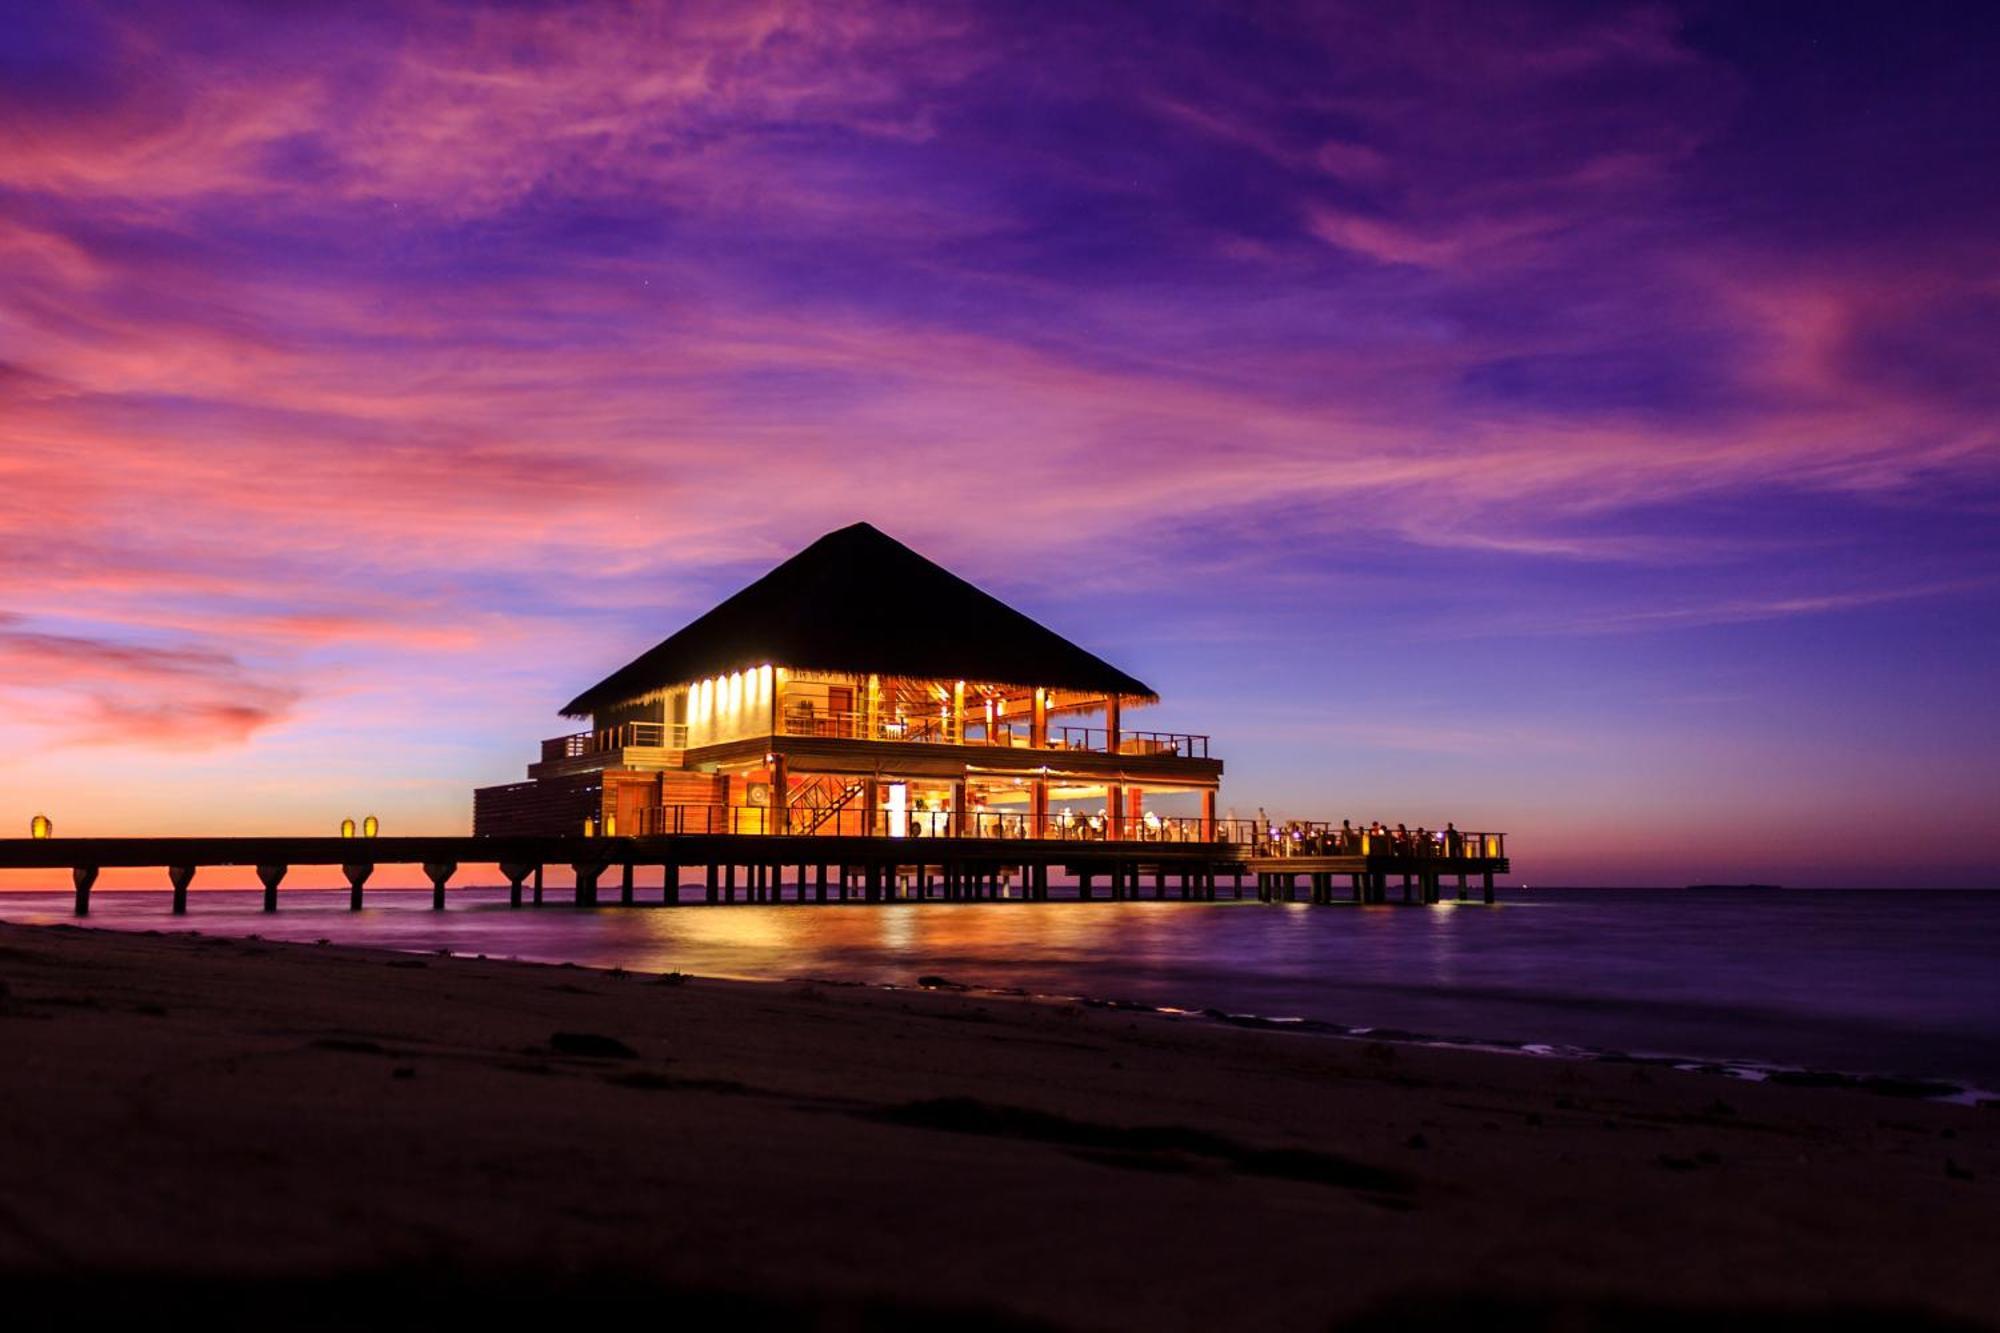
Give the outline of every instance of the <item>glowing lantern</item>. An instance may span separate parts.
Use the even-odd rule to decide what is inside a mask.
[[[362,836],[366,838],[375,838],[379,831],[379,822],[376,816],[371,815],[364,818],[362,825]]]
[[[592,817],[586,816],[583,822],[583,837],[590,838],[595,836],[596,826],[595,820]]]
[[[46,815],[37,814],[31,821],[31,838],[44,841],[52,836],[52,823]]]
[[[340,836],[344,839],[352,839],[356,834],[356,822],[351,818],[342,819],[340,827]]]
[[[603,827],[604,837],[617,837],[616,813],[605,815]]]

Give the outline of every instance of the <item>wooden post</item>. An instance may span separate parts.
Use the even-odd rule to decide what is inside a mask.
[[[444,862],[428,862],[423,864],[423,870],[433,887],[432,909],[438,911],[444,910],[446,884],[457,868],[456,863]]]
[[[880,677],[876,674],[871,674],[867,677],[865,701],[865,734],[857,739],[872,741],[880,738],[879,720],[880,700]]]
[[[956,681],[952,689],[950,703],[950,714],[946,739],[947,743],[956,744],[964,744],[964,713],[965,681]]]
[[[1167,872],[1163,862],[1155,865],[1154,884],[1154,900],[1164,900],[1166,893],[1166,886]],[[1185,881],[1183,878],[1182,891],[1182,896],[1185,897]]]
[[[1031,720],[1031,746],[1036,749],[1046,749],[1048,733],[1048,693],[1045,687],[1036,687],[1033,692]]]
[[[499,863],[498,868],[503,877],[507,879],[509,887],[509,909],[519,909],[522,905],[522,886],[534,867],[521,863]]]
[[[1087,868],[1081,868],[1076,873],[1078,896],[1080,900],[1088,900],[1092,898],[1092,872]]]
[[[342,871],[350,886],[349,911],[360,911],[363,906],[363,890],[374,869],[372,864],[355,863],[342,866]]]
[[[188,888],[196,872],[196,867],[189,865],[168,867],[168,875],[172,889],[172,915],[182,915],[186,913]]]
[[[1214,842],[1216,834],[1216,805],[1217,793],[1215,788],[1203,789],[1201,796],[1201,812],[1200,839],[1204,842]]]
[[[719,889],[719,866],[711,859],[706,868],[705,899],[708,904],[713,904],[718,901]]]
[[[791,829],[789,818],[789,777],[788,762],[784,754],[774,754],[771,761],[770,806],[772,821],[771,833],[789,834]]]
[[[1482,875],[1483,898],[1486,905],[1492,905],[1495,901],[1495,893],[1492,870],[1485,870]]]
[[[633,863],[627,862],[622,865],[620,896],[621,905],[629,905],[633,904],[635,884],[634,882],[635,870]]]
[[[1105,717],[1106,745],[1106,754],[1115,754],[1120,753],[1121,735],[1121,700],[1119,695],[1112,694],[1107,697]]]
[[[969,785],[964,777],[960,776],[953,783],[951,800],[952,806],[949,828],[950,836],[960,838],[967,836],[969,825],[967,812]]]
[[[863,780],[861,798],[863,805],[861,835],[865,837],[875,837],[880,799],[880,784],[878,775],[870,774]]]
[[[675,907],[680,901],[680,878],[681,868],[677,862],[669,860],[663,865],[663,880],[662,891],[664,904]]]
[[[98,877],[99,869],[94,866],[77,866],[72,869],[74,893],[74,914],[80,917],[88,915],[91,891]]]
[[[1106,839],[1115,842],[1124,839],[1124,808],[1123,789],[1116,785],[1107,786],[1106,809]]]
[[[575,879],[574,902],[577,907],[595,907],[598,903],[598,881],[606,865],[600,862],[586,862],[572,864]]]
[[[543,904],[544,876],[544,867],[538,864],[534,867],[532,886],[532,901],[534,905],[539,906]]]
[[[277,911],[277,890],[288,869],[286,865],[258,865],[255,871],[264,888],[263,909],[267,913]]]

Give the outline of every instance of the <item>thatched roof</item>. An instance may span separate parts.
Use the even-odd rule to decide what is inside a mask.
[[[564,706],[563,715],[583,716],[644,697],[658,689],[768,663],[797,669],[1029,685],[1155,699],[1151,688],[1011,608],[864,522],[831,532]]]

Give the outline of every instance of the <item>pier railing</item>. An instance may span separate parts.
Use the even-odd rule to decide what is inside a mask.
[[[612,752],[630,748],[685,749],[689,730],[685,725],[649,722],[631,722],[597,730],[547,739],[542,742],[542,761],[546,762]]]
[[[914,839],[963,838],[1169,844],[1219,844],[1269,857],[1382,856],[1447,861],[1505,858],[1505,834],[1484,832],[1375,832],[1320,823],[1146,815],[1114,819],[1104,814],[924,811],[794,806],[781,810],[759,805],[675,804],[639,809],[635,827],[606,830],[629,836],[717,833],[786,836],[892,837]]]

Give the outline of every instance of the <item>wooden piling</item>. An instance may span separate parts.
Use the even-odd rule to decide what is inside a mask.
[[[349,911],[361,911],[363,904],[363,889],[374,869],[373,864],[355,864],[342,865],[342,872],[350,886]]]
[[[634,864],[628,861],[622,865],[622,871],[620,893],[620,901],[622,905],[630,905],[634,902],[635,870]]]
[[[186,915],[188,902],[187,897],[189,886],[196,872],[196,867],[189,865],[168,867],[168,876],[172,890],[171,914]]]
[[[98,868],[94,866],[77,866],[72,868],[74,895],[74,915],[81,917],[89,915],[90,895],[99,874]]]
[[[267,913],[276,912],[278,903],[277,894],[278,887],[288,870],[288,866],[281,864],[269,864],[256,866],[256,873],[264,888],[262,910]]]
[[[536,865],[533,872],[532,889],[532,901],[534,905],[539,906],[543,904],[544,882],[544,866]]]
[[[518,909],[522,904],[522,884],[534,868],[526,864],[518,863],[499,863],[498,870],[507,879],[509,887],[509,908]]]
[[[669,906],[677,906],[680,901],[680,879],[681,867],[675,862],[670,860],[665,863],[663,870],[662,901]]]
[[[458,867],[454,862],[425,862],[422,867],[424,873],[431,883],[433,891],[432,900],[432,911],[442,911],[445,907],[445,891],[447,883]]]

